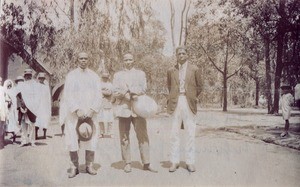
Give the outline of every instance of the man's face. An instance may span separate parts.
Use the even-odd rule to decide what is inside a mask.
[[[80,53],[78,56],[79,66],[82,70],[83,68],[83,70],[87,68],[88,64],[88,54],[86,53]]]
[[[129,70],[132,69],[132,68],[134,64],[134,60],[132,55],[131,54],[127,54],[125,55],[124,55],[123,59],[125,68]]]
[[[183,64],[187,61],[188,56],[186,50],[184,49],[178,49],[177,54],[176,52],[177,61],[178,63]]]
[[[10,81],[7,86],[8,89],[11,89],[12,87],[12,83]]]
[[[44,83],[45,78],[43,77],[42,77],[38,78],[38,79],[40,83]]]
[[[24,77],[25,81],[30,80],[32,79],[32,75],[30,74],[25,74]]]

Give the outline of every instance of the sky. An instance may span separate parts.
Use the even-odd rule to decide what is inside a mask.
[[[171,16],[169,0],[152,0],[152,6],[156,13],[157,18],[164,24],[166,31],[166,42],[165,47],[163,51],[164,55],[169,56],[171,56],[173,53],[172,45],[171,32],[170,20]],[[183,8],[184,2],[184,0],[173,0],[174,7],[175,11],[175,23],[174,30],[175,46],[178,46],[179,40],[180,30],[180,26],[181,12]]]

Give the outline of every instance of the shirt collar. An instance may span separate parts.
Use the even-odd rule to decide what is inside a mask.
[[[187,67],[188,61],[185,62],[185,63],[181,65],[182,64],[178,64],[179,70],[181,67],[185,69]]]

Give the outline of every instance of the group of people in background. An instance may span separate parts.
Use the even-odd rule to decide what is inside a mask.
[[[17,77],[14,81],[9,79],[5,80],[2,87],[2,77],[1,80],[0,92],[1,96],[1,120],[0,135],[1,137],[0,148],[4,148],[5,144],[4,140],[6,134],[11,134],[12,141],[14,144],[18,135],[21,137],[21,147],[29,143],[31,146],[35,146],[35,140],[38,139],[38,130],[41,129],[43,130],[43,134],[42,139],[46,139],[46,135],[47,129],[51,119],[51,96],[49,84],[46,80],[46,74],[42,72],[38,73],[36,79],[33,78],[33,70],[29,69],[24,70],[24,75]]]

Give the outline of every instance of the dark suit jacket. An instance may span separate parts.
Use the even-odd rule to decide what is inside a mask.
[[[193,113],[196,114],[197,112],[197,98],[200,93],[202,89],[202,81],[200,72],[198,68],[194,65],[190,64],[190,62],[188,62],[186,72],[185,83],[185,87],[186,97],[190,108]],[[179,69],[177,64],[176,66],[175,66],[168,70],[167,75],[167,82],[169,93],[168,101],[167,106],[168,113],[172,114],[176,108],[178,102],[180,82],[179,84]]]

